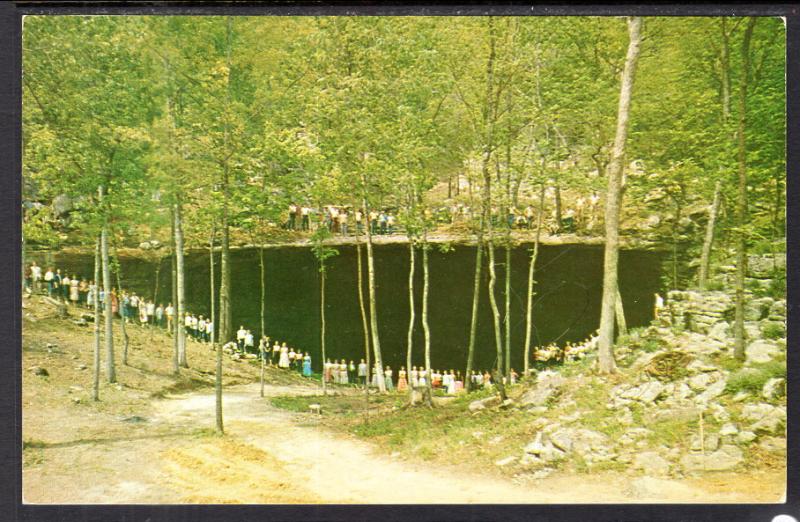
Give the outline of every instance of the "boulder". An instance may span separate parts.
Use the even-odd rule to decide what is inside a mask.
[[[688,421],[698,419],[699,415],[702,410],[698,407],[694,406],[688,406],[686,407],[680,407],[664,409],[658,409],[650,415],[648,421],[653,422],[658,422],[666,420]]]
[[[701,451],[705,450],[706,452],[715,451],[719,448],[720,440],[719,434],[711,432],[712,433],[706,433],[704,437],[705,438],[704,445],[701,445],[699,434],[692,437],[690,448],[693,451]]]
[[[665,386],[657,381],[653,380],[631,388],[624,389],[620,394],[621,398],[634,400],[646,403],[651,403],[660,397],[665,390]]]
[[[739,443],[746,444],[753,441],[758,437],[755,433],[751,431],[746,430],[738,433],[735,440]]]
[[[709,403],[712,400],[719,396],[724,392],[726,385],[726,379],[721,379],[716,381],[712,384],[701,394],[697,395],[696,400],[698,403],[705,404]]]
[[[549,378],[538,381],[534,387],[526,391],[519,399],[519,403],[525,407],[537,407],[544,406],[561,393],[562,387],[566,380],[558,376],[558,378]]]
[[[785,386],[786,382],[784,378],[775,377],[768,380],[764,385],[761,392],[762,397],[768,400],[779,398],[785,396]]]
[[[469,404],[468,409],[471,413],[476,413],[485,409],[486,409],[482,402],[482,400],[477,400],[473,401]]]
[[[757,404],[749,404],[744,407],[741,414],[742,419],[746,421],[752,421],[752,423],[747,429],[756,433],[776,434],[783,433],[786,422],[786,412],[785,408],[777,407],[764,403]]]
[[[721,321],[714,324],[709,328],[708,335],[711,338],[719,341],[726,342],[731,338],[731,328],[729,323],[725,321]]]
[[[632,461],[634,468],[643,470],[648,475],[663,476],[668,475],[671,467],[670,463],[656,452],[652,451],[635,454]]]
[[[700,453],[692,453],[684,455],[680,462],[682,467],[685,472],[707,471],[722,471],[729,470],[733,468],[744,460],[743,452],[735,445],[727,444],[721,447],[717,450],[704,456]]]
[[[787,316],[786,299],[781,299],[779,300],[775,300],[770,308],[768,316],[769,319],[780,321],[785,321]]]
[[[515,456],[508,456],[508,457],[498,460],[495,463],[496,466],[503,467],[513,463],[517,461],[519,457]]]
[[[738,435],[739,431],[735,424],[731,423],[725,423],[721,428],[719,432],[719,436],[729,436]]]
[[[748,255],[747,268],[747,276],[755,278],[770,278],[777,272],[786,270],[786,253],[776,253],[774,256],[769,254],[761,255]]]
[[[746,349],[746,363],[765,363],[770,361],[780,353],[780,348],[776,343],[763,340],[756,340],[749,344]]]
[[[699,359],[695,359],[687,365],[687,369],[690,373],[694,374],[702,372],[712,372],[718,370],[717,367],[706,363]]]
[[[688,379],[687,383],[690,388],[696,392],[700,392],[704,391],[713,380],[712,376],[708,373],[700,373]]]

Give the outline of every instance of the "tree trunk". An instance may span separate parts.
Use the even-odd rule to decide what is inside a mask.
[[[504,273],[505,279],[504,297],[505,307],[504,319],[505,333],[505,360],[504,373],[508,376],[511,366],[511,248],[510,244],[506,244],[505,249],[505,269]],[[510,237],[506,239],[510,240]]]
[[[556,184],[554,188],[555,218],[556,228],[559,233],[562,227],[562,202],[561,198],[560,185]]]
[[[216,354],[215,389],[215,414],[216,428],[219,434],[224,434],[224,429],[222,405],[222,345],[218,341],[217,327],[212,327],[211,342]],[[211,313],[210,318],[212,325],[214,324],[216,309],[216,293],[215,276],[214,255],[213,251],[216,233],[216,226],[214,225],[212,229],[209,251],[210,281],[210,307]]]
[[[179,328],[178,324],[179,320],[177,314],[177,252],[175,238],[175,210],[173,205],[170,209],[171,217],[171,246],[172,250],[171,263],[171,289],[173,308],[172,334],[173,346],[173,373],[176,377],[180,374],[179,357],[179,347],[178,334]]]
[[[378,328],[375,276],[374,260],[370,227],[366,226],[367,244],[368,286],[370,318],[370,322],[373,348],[377,370],[377,379],[379,391],[383,394],[386,390],[383,374],[381,349]],[[369,207],[364,200],[365,215],[369,215]]]
[[[537,222],[534,245],[529,264],[527,293],[526,314],[526,331],[524,361],[524,375],[527,377],[530,373],[530,357],[532,334],[532,310],[534,293],[533,289],[535,272],[535,267],[538,256],[542,223],[542,219],[544,210],[545,188],[543,184],[540,191],[539,206],[537,213]]]
[[[320,332],[321,352],[321,356],[323,363],[323,378],[322,380],[323,394],[327,396],[327,385],[324,372],[324,364],[326,360],[326,351],[325,338],[326,332],[325,309],[325,275],[326,277],[324,261],[320,261]]]
[[[747,197],[746,130],[746,101],[748,85],[750,64],[750,44],[752,35],[757,18],[750,16],[743,38],[741,50],[743,67],[741,75],[738,98],[737,156],[738,160],[738,189],[736,211],[737,230],[735,234],[736,256],[735,289],[734,353],[735,358],[742,361],[746,359],[745,348],[744,311],[745,294],[744,290],[747,267],[747,234],[744,229],[747,225],[748,204]]]
[[[127,331],[124,317],[121,317],[121,330],[123,337],[123,345],[122,364],[128,366],[128,359],[129,337]],[[121,262],[117,254],[115,246],[114,251],[114,257],[116,261],[116,277],[117,289],[120,301],[119,306],[121,311],[123,305],[122,300],[121,266]]]
[[[101,233],[101,253],[102,261],[103,283],[105,298],[105,323],[106,369],[107,379],[109,383],[115,383],[116,379],[114,353],[113,327],[113,314],[111,294],[112,285],[111,280],[111,274],[109,258],[109,246],[107,216],[106,216]],[[99,189],[99,198],[102,206],[104,189],[101,185]]]
[[[155,279],[153,297],[153,303],[158,306],[158,291],[159,287],[161,266],[162,259],[159,255],[156,262]],[[150,329],[149,339],[152,343],[153,339],[153,335],[155,328]]]
[[[366,313],[363,291],[363,281],[362,256],[360,240],[357,228],[356,229],[356,235],[357,271],[358,298],[364,338],[365,360],[367,367],[367,373],[369,373],[370,363],[370,333]],[[369,384],[368,378],[365,387],[365,400],[369,405]],[[369,410],[365,410],[367,416]]]
[[[473,293],[470,328],[470,335],[469,339],[466,369],[464,379],[465,379],[464,386],[469,392],[472,388],[472,382],[469,377],[473,371],[475,346],[480,294],[480,285],[482,266],[482,255],[483,251],[482,238],[482,233],[479,231],[476,247],[475,266],[473,282]]]
[[[413,239],[409,238],[409,257],[410,263],[408,283],[409,301],[409,323],[407,335],[407,343],[406,366],[408,374],[409,386],[408,385],[409,401],[413,396],[413,387],[410,378],[410,374],[412,362],[413,339],[413,335],[415,319],[414,279],[415,271],[415,252]]]
[[[226,158],[223,164],[223,178],[222,182],[223,198],[222,219],[221,272],[220,295],[219,341],[222,345],[232,339],[233,330],[230,296],[231,292],[231,273],[229,243],[229,210],[230,198],[228,153],[229,145],[229,132],[227,118],[225,118],[224,131],[224,147]],[[230,81],[231,59],[232,20],[229,15],[226,19],[227,24],[226,43],[227,47],[228,89],[227,89],[225,110],[228,111],[230,104]]]
[[[259,249],[260,284],[260,317],[261,337],[263,338],[265,334],[265,276],[264,253],[263,243]]]
[[[615,315],[617,327],[619,335],[627,335],[628,331],[621,294],[618,287],[617,289],[615,301]]]
[[[709,209],[709,216],[703,244],[699,270],[699,278],[698,283],[701,288],[705,288],[709,275],[711,253],[714,239],[714,232],[721,199],[721,182],[717,180],[714,191],[713,202]]]
[[[428,400],[428,406],[432,406],[432,376],[430,352],[431,347],[430,338],[430,332],[428,320],[429,270],[428,252],[429,248],[427,241],[427,234],[425,230],[423,233],[423,289],[421,318],[424,336],[425,356],[425,362],[427,375],[426,384],[428,391],[427,402]]]
[[[184,317],[186,313],[185,304],[185,274],[184,251],[182,221],[181,202],[179,201],[174,205],[176,260],[176,277],[177,287],[176,324],[178,324],[177,332],[178,346],[178,362],[181,367],[188,368],[186,349],[186,333],[183,327]]]
[[[94,279],[95,285],[93,297],[94,307],[94,342],[93,365],[93,400],[98,402],[99,398],[100,359],[100,351],[101,347],[100,338],[100,319],[99,292],[100,284],[101,256],[100,252],[101,246],[101,240],[97,238],[95,246],[94,271]]]
[[[723,124],[727,123],[730,117],[731,103],[731,97],[730,92],[731,88],[730,73],[729,44],[729,33],[726,26],[727,21],[725,17],[720,17],[722,42],[720,53],[721,71],[721,91],[722,113]]]
[[[618,288],[618,270],[619,224],[621,200],[621,180],[623,172],[631,97],[640,45],[642,21],[642,17],[629,17],[628,24],[630,39],[621,83],[616,134],[612,156],[608,171],[608,187],[605,214],[605,242],[603,287],[598,351],[599,357],[599,371],[606,374],[615,372],[616,366],[613,352],[615,317],[615,306]]]

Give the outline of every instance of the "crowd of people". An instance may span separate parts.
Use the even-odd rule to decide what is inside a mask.
[[[317,226],[325,226],[331,233],[346,236],[354,233],[363,234],[368,226],[371,234],[376,235],[393,234],[401,230],[394,209],[372,209],[368,211],[350,206],[327,205],[319,208],[293,203],[288,206],[283,224],[285,230],[308,231]],[[554,209],[543,218],[543,226],[551,234],[584,230],[591,231],[598,225],[599,211],[598,213],[599,196],[595,193],[588,197],[578,197],[573,206],[565,207],[560,214]],[[430,224],[436,225],[468,223],[477,217],[477,212],[464,202],[424,209],[424,217]],[[536,227],[538,211],[532,204],[523,207],[509,206],[505,216],[500,216],[500,209],[496,206],[491,207],[491,219],[494,226],[500,226],[504,222],[510,229],[531,230]]]
[[[27,292],[43,294],[66,303],[91,309],[95,306],[95,290],[103,314],[106,298],[111,300],[112,313],[126,322],[148,327],[159,327],[173,333],[176,320],[189,337],[201,343],[212,343],[215,323],[203,315],[187,312],[181,317],[176,317],[176,310],[170,301],[166,306],[123,289],[119,292],[114,288],[107,294],[102,286],[98,288],[93,280],[68,274],[60,269],[49,267],[45,270],[34,261],[26,269],[24,283]],[[253,332],[242,325],[236,332],[236,340],[225,344],[222,350],[236,359],[257,359],[261,357],[272,366],[296,372],[306,377],[312,377],[312,360],[309,352],[287,346],[287,342],[271,341],[270,336],[263,336],[256,347]],[[432,388],[452,395],[465,391],[465,381],[462,371],[431,369],[430,373],[423,367],[413,366],[409,372],[402,365],[396,376],[390,366],[386,366],[382,373],[386,390],[404,391],[411,387],[426,387],[429,379]],[[322,377],[327,384],[378,388],[379,371],[377,365],[370,368],[362,358],[357,365],[353,360],[328,360],[323,364]],[[545,364],[570,362],[584,358],[589,351],[596,347],[598,337],[592,337],[580,343],[566,343],[563,347],[551,343],[533,350],[533,362]],[[468,377],[471,389],[488,388],[495,384],[493,375],[488,371],[473,370]],[[505,379],[505,385],[514,385],[520,377],[512,367]]]

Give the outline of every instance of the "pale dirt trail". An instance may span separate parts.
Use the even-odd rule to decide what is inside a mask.
[[[185,501],[261,502],[402,503],[571,503],[594,502],[740,502],[745,499],[739,494],[701,489],[698,482],[627,477],[623,475],[553,476],[526,484],[516,484],[507,480],[446,469],[395,459],[370,444],[314,427],[308,416],[278,409],[259,397],[258,384],[226,389],[224,400],[227,441],[221,445],[208,444],[168,451],[163,456],[164,479],[175,489],[186,493]],[[157,407],[157,416],[169,422],[205,425],[213,425],[214,395],[204,392],[161,401]],[[265,395],[314,394],[317,389],[270,386]]]
[[[42,451],[43,462],[23,471],[24,498],[29,503],[217,503],[274,504],[322,503],[480,503],[715,502],[775,502],[775,484],[783,479],[774,472],[759,474],[723,474],[692,479],[669,480],[609,473],[571,475],[555,473],[547,478],[519,483],[497,476],[470,474],[464,467],[452,468],[394,458],[374,445],[318,426],[313,416],[280,410],[259,396],[259,385],[227,387],[224,398],[225,437],[197,434],[197,430],[214,426],[214,395],[211,389],[152,402],[146,423],[131,427],[126,436],[102,437],[93,428],[85,439],[54,445]],[[318,388],[293,386],[266,386],[266,396],[317,394]]]

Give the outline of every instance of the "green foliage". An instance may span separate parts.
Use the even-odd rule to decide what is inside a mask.
[[[725,391],[730,394],[735,394],[741,391],[745,391],[754,394],[758,394],[769,379],[776,377],[786,377],[786,366],[784,362],[772,361],[772,362],[756,365],[750,368],[743,368],[731,374],[727,380]]]
[[[782,338],[786,336],[786,329],[784,325],[775,323],[769,323],[762,328],[762,332],[763,336],[767,339],[777,339]]]

